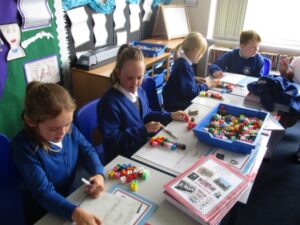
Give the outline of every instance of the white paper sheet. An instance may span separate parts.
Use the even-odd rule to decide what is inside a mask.
[[[145,0],[143,5],[144,13],[143,19],[144,23],[146,21],[150,21],[152,14],[152,10],[151,5],[153,0]]]
[[[25,73],[27,82],[36,81],[46,82],[51,83],[56,83],[60,81],[60,76],[58,63],[57,56],[55,55],[46,58],[27,63],[24,66]]]
[[[102,219],[104,225],[115,225],[119,224],[126,225],[130,225],[132,220],[137,213],[140,207],[140,203],[131,199],[127,198],[123,198],[119,196],[104,192],[99,198],[95,199],[90,198],[86,198],[80,205],[80,207]],[[73,223],[68,221],[63,225],[72,225]]]
[[[117,45],[120,46],[123,44],[127,43],[127,32],[125,31],[121,32],[117,32]]]
[[[245,77],[246,79],[246,76],[241,74],[239,74],[231,73],[227,72],[222,73],[225,75],[221,78],[221,82],[222,81],[226,83],[238,85],[240,81],[241,82]],[[238,75],[240,76],[237,76]]]
[[[113,14],[114,22],[115,26],[114,27],[115,30],[122,28],[124,28],[126,20],[124,13],[124,10],[126,6],[126,1],[124,0],[118,0],[116,7]]]
[[[78,7],[80,8],[77,8],[67,11],[67,14],[72,24],[71,27],[71,31],[74,42],[75,48],[85,43],[90,41],[90,32],[87,24],[88,16],[83,7]]]
[[[104,14],[98,13],[100,14],[94,14],[92,15],[95,26],[94,24],[94,33],[96,41],[95,46],[97,47],[102,46],[107,44],[107,40],[108,36],[107,30],[105,25],[106,23],[106,17]]]
[[[20,13],[22,17],[22,29],[24,30],[28,30],[37,29],[43,27],[50,26],[52,17],[51,12],[48,5],[48,1],[46,0],[19,0],[18,3],[18,8]]]
[[[9,51],[7,55],[7,61],[8,61],[24,57],[26,56],[25,52],[21,46],[20,45],[21,36],[20,29],[17,23],[13,23],[13,24],[0,25],[0,30],[1,30],[3,35],[10,47]]]
[[[139,30],[140,28],[140,17],[139,19],[140,8],[138,4],[131,4],[129,5],[130,11],[130,32],[134,32]]]

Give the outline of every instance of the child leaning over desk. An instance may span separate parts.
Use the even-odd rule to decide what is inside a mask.
[[[209,68],[209,73],[215,78],[223,78],[223,72],[228,72],[250,76],[255,77],[259,77],[263,76],[264,58],[258,53],[259,45],[261,41],[261,37],[256,32],[251,30],[247,30],[240,33],[240,47],[232,50],[219,57]]]
[[[183,121],[187,114],[181,111],[170,113],[152,111],[149,106],[145,91],[140,87],[142,82],[145,71],[144,57],[140,49],[126,45],[121,47],[117,56],[116,65],[111,75],[111,79],[113,86],[104,95],[98,104],[97,111],[99,128],[103,138],[104,149],[106,157],[109,162],[119,154],[129,158],[133,154],[147,142],[150,136],[159,131],[162,127],[173,119]]]
[[[206,82],[204,78],[196,77],[192,65],[198,63],[207,49],[207,43],[204,37],[200,33],[192,32],[187,35],[183,42],[176,47],[174,55],[175,61],[169,78],[166,84],[163,89],[164,108],[168,111],[183,110],[191,104],[191,100],[197,96],[200,91],[206,91],[210,87],[215,86],[220,82],[217,80],[212,80],[212,82]]]
[[[24,129],[18,133],[11,143],[11,148],[14,161],[22,175],[24,187],[23,196],[25,218],[28,225],[32,224],[41,217],[48,211],[65,218],[75,221],[77,225],[101,224],[101,220],[65,198],[74,190],[73,183],[77,166],[81,162],[86,170],[92,175],[89,180],[93,184],[85,189],[86,193],[94,198],[98,197],[104,189],[103,167],[94,148],[90,144],[72,123],[73,114],[76,107],[74,102],[67,91],[58,84],[35,82],[30,82],[26,89],[25,108],[23,116],[24,124]]]

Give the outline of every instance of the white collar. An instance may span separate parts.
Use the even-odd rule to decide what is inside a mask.
[[[115,84],[114,87],[115,88],[118,90],[124,95],[132,102],[135,103],[138,99],[138,95],[137,90],[134,94],[132,93],[127,91],[118,84]]]
[[[191,65],[192,65],[192,61],[187,57],[183,51],[181,51],[179,55],[179,58],[183,58]]]

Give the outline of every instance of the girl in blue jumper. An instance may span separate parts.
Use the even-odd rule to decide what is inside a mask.
[[[101,133],[103,136],[103,141],[106,158],[110,161],[118,155],[129,157],[133,154],[147,142],[150,136],[159,131],[163,124],[169,123],[172,119],[177,120],[182,120],[188,115],[181,111],[170,113],[152,111],[149,107],[148,101],[145,92],[140,86],[142,82],[145,71],[144,57],[141,51],[134,47],[126,46],[122,46],[118,54],[115,68],[111,75],[111,79],[113,87],[104,94],[97,107],[98,115],[98,122]]]
[[[99,196],[104,189],[104,184],[103,167],[95,150],[72,123],[73,113],[76,107],[72,99],[66,90],[58,84],[35,82],[30,82],[26,88],[25,107],[23,117],[25,128],[16,135],[11,144],[11,148],[14,160],[22,175],[24,185],[24,205],[25,217],[28,225],[32,224],[41,217],[48,211],[65,218],[75,221],[77,225],[97,224],[101,224],[101,220],[65,198],[74,190],[73,183],[77,166],[81,162],[87,171],[92,175],[89,179],[93,185],[85,188],[86,193],[95,198]]]
[[[219,78],[223,77],[223,71],[255,77],[259,77],[263,76],[263,72],[264,60],[262,56],[259,54],[258,55],[259,45],[261,41],[261,37],[255,31],[249,30],[241,32],[240,37],[240,47],[232,50],[232,51],[226,53],[220,57],[211,65],[209,69],[209,73],[215,78]]]
[[[220,82],[217,80],[212,80],[212,82],[207,82],[202,78],[196,76],[192,65],[198,63],[207,49],[207,43],[204,37],[199,33],[195,32],[191,32],[184,40],[183,42],[176,47],[174,55],[175,61],[169,78],[163,90],[164,108],[168,111],[183,110],[191,104],[191,100],[197,96],[200,91],[206,91],[210,87],[215,86]]]

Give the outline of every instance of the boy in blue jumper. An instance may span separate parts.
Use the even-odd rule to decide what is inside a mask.
[[[207,43],[204,37],[199,33],[195,32],[191,32],[183,41],[182,43],[177,46],[174,53],[174,57],[175,61],[169,78],[163,90],[164,108],[168,111],[184,110],[186,108],[191,104],[191,100],[197,96],[200,91],[205,91],[212,86],[216,86],[219,82],[218,80],[214,80],[211,82],[206,82],[205,79],[195,76],[195,72],[192,65],[197,64],[202,57],[205,52],[207,48]]]
[[[144,57],[141,51],[134,47],[126,46],[122,46],[117,56],[117,60],[115,68],[111,75],[111,80],[113,87],[107,91],[99,102],[97,107],[98,123],[100,131],[103,137],[103,141],[106,158],[110,161],[118,155],[129,157],[133,154],[147,142],[150,136],[159,131],[162,127],[173,119],[183,121],[187,114],[181,111],[171,113],[163,112],[156,112],[151,110],[149,106],[145,91],[140,86],[142,82],[145,71]]]
[[[261,38],[255,31],[250,30],[244,31],[240,34],[240,47],[232,50],[232,51],[226,53],[217,59],[209,68],[209,73],[215,78],[223,78],[223,71],[228,72],[250,76],[255,77],[259,77],[263,76],[263,72],[264,60],[262,56],[257,53],[259,49],[259,45],[261,41]]]
[[[91,175],[90,179],[92,186],[86,187],[86,193],[94,198],[98,197],[104,189],[104,170],[102,165],[95,150],[92,146],[72,123],[73,113],[76,107],[72,99],[66,90],[58,84],[36,82],[32,82],[27,85],[25,101],[25,108],[23,117],[25,128],[16,135],[11,144],[11,149],[14,161],[18,168],[22,176],[24,185],[23,196],[25,218],[27,225],[32,224],[41,217],[48,211],[67,219],[73,220],[78,225],[96,224],[101,225],[101,220],[70,201],[66,197],[74,190],[73,183],[77,166],[81,161],[85,168]]]

